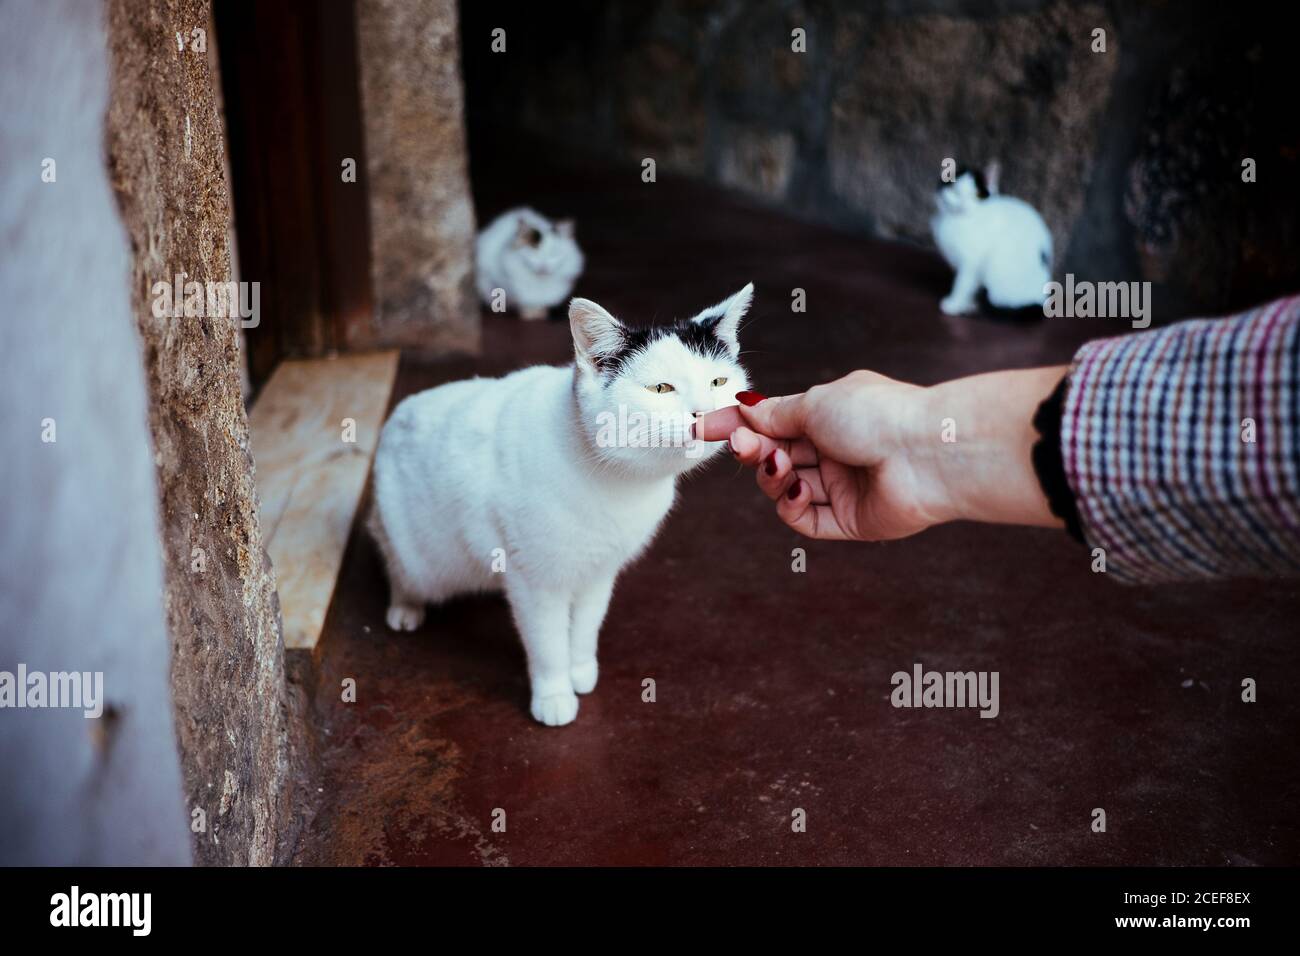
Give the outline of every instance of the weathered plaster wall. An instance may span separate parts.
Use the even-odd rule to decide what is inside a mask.
[[[1170,315],[1240,305],[1300,285],[1300,244],[1292,209],[1300,207],[1300,114],[1287,101],[1294,61],[1279,4],[1138,0],[774,0],[603,2],[580,0],[559,10],[533,5],[465,5],[464,45],[471,126],[484,120],[548,137],[561,148],[616,155],[634,164],[653,156],[661,169],[718,181],[798,213],[880,236],[928,243],[931,196],[944,157],[975,165],[1001,160],[1004,190],[1037,204],[1056,237],[1058,271],[1096,279],[1151,279],[1158,311]],[[1259,160],[1259,182],[1242,184],[1239,163],[1245,155]],[[507,53],[490,52],[490,31],[507,29]],[[792,29],[806,30],[806,53],[792,52]],[[1106,53],[1092,52],[1093,29],[1106,30]]]
[[[184,865],[191,859],[168,683],[168,643],[164,620],[156,486],[147,421],[147,396],[128,282],[130,252],[102,158],[109,71],[103,8],[80,0],[10,0],[0,5],[0,292],[8,313],[0,346],[0,647],[0,671],[103,673],[102,716],[86,720],[81,709],[0,709],[0,865]],[[53,162],[51,181],[41,178],[46,160]]]
[[[839,79],[831,103],[827,147],[830,191],[850,207],[872,217],[878,235],[928,242],[933,193],[944,156],[975,165],[997,157],[1002,166],[1004,188],[1017,195],[1032,196],[1053,229],[1056,249],[1066,249],[1069,228],[1081,211],[1092,167],[1096,141],[1118,61],[1118,50],[1096,55],[1087,48],[1093,27],[1114,35],[1114,24],[1102,6],[1056,3],[1035,11],[979,20],[937,14],[886,20],[847,14],[835,22],[829,40]]]
[[[184,272],[188,281],[228,281],[232,274],[226,235],[230,212],[223,163],[223,132],[213,93],[216,82],[208,53],[194,50],[193,30],[210,28],[208,0],[111,0],[107,3],[112,63],[112,84],[107,143],[113,182],[132,247],[131,295],[143,345],[161,508],[167,626],[172,639],[172,682],[188,812],[203,809],[208,829],[193,835],[195,861],[204,864],[270,864],[284,851],[297,807],[292,788],[297,750],[289,736],[294,695],[287,693],[274,578],[262,544],[246,415],[241,398],[236,320],[228,317],[154,317],[152,285]]]
[[[435,351],[478,350],[478,310],[472,284],[475,219],[469,194],[456,2],[452,0],[357,0],[358,45],[371,217],[372,257],[378,343]]]

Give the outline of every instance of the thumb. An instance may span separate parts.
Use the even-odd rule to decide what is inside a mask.
[[[738,410],[748,426],[753,430],[772,438],[795,439],[803,436],[806,411],[805,393],[763,399],[753,405],[739,404]]]

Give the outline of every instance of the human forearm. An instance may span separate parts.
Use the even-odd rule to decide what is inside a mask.
[[[1032,449],[1039,436],[1033,424],[1034,413],[1068,371],[1060,366],[979,374],[927,388],[913,442],[916,452],[932,468],[945,497],[939,512],[943,520],[964,520],[1061,528],[1063,521],[1052,513],[1033,465]]]

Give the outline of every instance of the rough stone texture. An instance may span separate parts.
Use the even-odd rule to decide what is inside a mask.
[[[1300,228],[1294,214],[1300,207],[1300,113],[1293,104],[1293,68],[1280,73],[1282,35],[1240,37],[1229,31],[1216,37],[1199,55],[1182,58],[1160,80],[1143,119],[1146,132],[1128,168],[1124,204],[1125,220],[1131,225],[1141,275],[1157,284],[1157,296],[1186,300],[1192,308],[1199,302],[1237,299],[1295,291],[1300,255]],[[1256,182],[1244,182],[1242,164],[1247,157],[1255,161]],[[1267,104],[1265,108],[1243,109],[1240,104]]]
[[[1096,5],[1076,7],[1058,3],[1037,12],[982,21],[939,15],[875,22],[862,18],[844,18],[833,38],[834,63],[846,70],[834,93],[828,150],[831,189],[852,208],[872,215],[879,236],[928,241],[934,189],[944,157],[979,166],[995,158],[1001,161],[1003,189],[1035,204],[1053,231],[1056,249],[1064,252],[1070,227],[1082,208],[1101,118],[1105,111],[1120,50],[1095,55],[1087,48],[1092,27],[1115,31],[1103,8]]]
[[[113,182],[133,249],[132,296],[143,344],[161,508],[167,625],[172,639],[172,682],[188,811],[204,809],[208,830],[194,834],[194,860],[206,864],[270,864],[291,834],[290,769],[297,752],[288,735],[291,696],[286,688],[274,577],[263,549],[245,411],[241,398],[236,322],[229,317],[159,318],[152,315],[152,284],[185,272],[195,282],[231,280],[227,233],[230,211],[223,166],[224,136],[213,93],[215,81],[208,54],[178,49],[176,33],[188,39],[195,28],[210,28],[207,0],[109,0],[108,12],[113,71],[107,142]]]
[[[452,0],[358,0],[356,9],[371,218],[373,271],[378,345],[409,347],[426,351],[476,351],[478,347],[478,311],[472,284],[475,219],[469,192],[456,3]]]
[[[796,143],[793,134],[787,131],[771,132],[738,128],[733,135],[726,137],[719,156],[718,179],[724,184],[744,189],[769,199],[780,200],[786,195],[793,172]]]
[[[1158,317],[1241,307],[1300,285],[1300,244],[1291,210],[1300,205],[1300,115],[1286,99],[1293,68],[1279,6],[1134,0],[919,0],[695,3],[690,0],[609,3],[581,0],[559,17],[535,4],[467,6],[464,43],[471,125],[521,128],[582,152],[608,152],[631,163],[654,156],[660,169],[721,182],[804,215],[882,237],[928,243],[932,195],[945,156],[972,166],[1000,160],[1004,190],[1037,204],[1056,238],[1057,271],[1091,279],[1152,280]],[[505,27],[513,42],[507,57],[486,52],[490,27]],[[1260,160],[1260,181],[1247,191],[1239,179],[1244,154]],[[1106,53],[1092,52],[1092,30],[1106,30]],[[795,28],[805,30],[806,54],[790,49]]]
[[[168,641],[164,622],[156,488],[146,416],[146,390],[128,282],[129,249],[103,161],[104,117],[108,97],[107,34],[101,5],[73,0],[11,0],[0,6],[0,251],[0,292],[10,312],[0,356],[0,489],[0,670],[102,672],[102,716],[86,720],[83,708],[0,710],[0,865],[183,865],[191,860],[168,683]],[[56,162],[54,182],[41,181],[44,159]]]

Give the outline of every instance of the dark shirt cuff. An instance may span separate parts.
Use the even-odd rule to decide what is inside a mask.
[[[1065,397],[1069,382],[1068,374],[1060,382],[1048,398],[1040,404],[1033,418],[1033,424],[1040,436],[1032,449],[1032,460],[1036,475],[1047,499],[1052,513],[1063,520],[1069,534],[1082,544],[1084,540],[1075,496],[1066,478],[1061,447],[1061,424]]]

